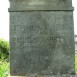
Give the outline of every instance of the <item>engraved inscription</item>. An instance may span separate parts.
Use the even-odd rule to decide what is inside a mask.
[[[56,75],[60,73],[61,74],[68,74],[74,67],[74,57],[73,34],[73,24],[72,20],[69,19],[72,18],[72,12],[56,11],[27,11],[25,12],[15,12],[11,13],[11,21],[10,36],[11,42],[10,40],[11,50],[11,69],[11,73],[13,73],[13,75],[32,75],[37,74],[42,75],[40,74],[47,75],[54,74]],[[70,56],[69,58],[67,57]]]

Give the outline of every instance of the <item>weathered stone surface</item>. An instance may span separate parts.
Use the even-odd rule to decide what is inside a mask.
[[[77,77],[77,75],[62,75],[50,76],[46,75],[48,76],[7,76],[10,77]]]
[[[10,0],[10,7],[9,11],[20,11],[33,10],[73,10],[72,5],[72,0]]]
[[[17,76],[40,77],[74,77],[75,71],[75,64],[74,60],[75,56],[74,41],[74,36],[73,19],[73,13],[72,0],[10,0],[10,10],[9,8],[10,14],[10,52],[10,68],[11,75]],[[65,75],[66,74],[68,75]]]
[[[10,15],[10,34],[10,42],[11,50],[10,54],[11,70],[11,75],[23,75],[21,76],[30,75],[47,75],[68,74],[75,74],[74,59],[75,54],[74,47],[74,39],[73,22],[73,16],[72,11],[31,11],[27,11],[25,12],[11,12]]]

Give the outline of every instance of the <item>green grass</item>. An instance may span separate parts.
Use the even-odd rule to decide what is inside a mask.
[[[75,63],[76,75],[77,73],[77,54],[75,54]]]
[[[9,63],[5,61],[4,63],[4,61],[0,61],[0,77],[7,77],[9,73]]]

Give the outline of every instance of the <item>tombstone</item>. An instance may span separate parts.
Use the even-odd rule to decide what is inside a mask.
[[[72,0],[10,0],[10,6],[9,10],[10,14],[10,72],[11,76],[20,76],[37,77],[70,77],[75,75],[75,56],[74,39],[74,34],[73,17],[73,13]]]

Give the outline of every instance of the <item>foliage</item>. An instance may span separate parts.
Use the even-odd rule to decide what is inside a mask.
[[[77,54],[75,54],[75,63],[76,75],[77,73]]]
[[[7,77],[9,73],[9,63],[7,62],[0,61],[0,77]]]
[[[10,46],[9,48],[9,42],[2,39],[0,39],[0,59],[4,60],[9,58],[9,50]]]

